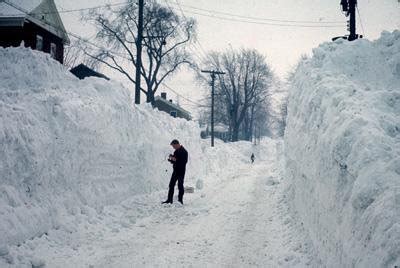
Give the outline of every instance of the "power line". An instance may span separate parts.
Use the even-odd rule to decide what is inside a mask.
[[[359,10],[358,6],[356,6],[357,11],[359,19],[360,24],[362,29],[363,35],[364,37],[365,35],[365,33],[363,24],[361,16]]]
[[[201,72],[205,73],[209,73],[211,76],[212,81],[211,84],[212,88],[211,97],[211,147],[214,147],[214,108],[215,82],[216,75],[223,75],[226,73],[221,71],[215,70],[201,70]]]
[[[172,92],[176,94],[178,96],[195,105],[199,107],[203,107],[204,105],[197,102],[193,101],[186,97],[182,95],[173,89],[164,82],[163,85]]]
[[[195,48],[196,52],[196,54],[198,54],[200,59],[199,63],[203,63],[206,62],[207,56],[208,58],[207,54],[204,49],[196,35],[193,35],[193,42],[194,40],[193,47]],[[188,20],[184,13],[182,8],[180,8],[180,9],[182,16],[186,21],[187,22]]]
[[[199,61],[202,61],[201,57],[194,51],[190,48],[192,47],[188,47],[188,48],[192,53],[193,55],[197,57]],[[165,3],[168,9],[173,13],[174,13],[174,12],[170,6],[167,0],[164,0]],[[180,38],[183,38],[183,36],[178,30],[177,32]],[[181,28],[182,28],[182,25],[181,24],[177,25]],[[188,45],[192,43],[188,42]]]
[[[130,61],[130,60],[132,60],[124,55],[119,54],[121,53],[114,52],[110,50],[100,46],[85,39],[76,34],[70,32],[66,32],[75,38],[81,41],[89,44],[97,48],[101,49],[106,50],[117,56]],[[198,107],[202,107],[205,106],[201,104],[193,101],[187,98],[180,94],[164,83],[163,83],[165,87],[166,87],[178,96],[179,96],[189,102]],[[200,59],[199,57],[200,61],[202,61],[201,57]],[[198,55],[196,54],[192,52],[193,54]]]
[[[178,6],[183,14],[182,6],[191,9],[206,12],[213,14],[227,15],[228,16],[235,17],[243,19],[252,20],[252,22],[248,21],[243,21],[241,22],[253,23],[257,23],[253,21],[265,21],[291,23],[296,23],[319,24],[344,24],[340,21],[322,21],[290,20],[276,19],[266,18],[247,16],[237,14],[206,9],[178,3],[172,3],[170,4]],[[96,9],[103,8],[118,6],[129,4],[129,2],[126,1],[112,4],[100,5],[91,7],[75,9],[66,9],[58,11],[58,13],[70,13]],[[199,15],[207,16],[224,19],[228,19],[233,20],[232,18],[225,18],[217,16],[206,14],[202,14],[191,11],[185,11],[187,12]],[[49,11],[47,12],[28,13],[28,15],[43,15],[57,13],[57,11]],[[270,24],[266,25],[285,26],[295,26],[293,25]],[[296,25],[302,27],[307,27],[307,25]],[[15,16],[20,14],[10,14],[10,16]],[[317,27],[325,27],[327,26],[320,25]],[[239,21],[238,19],[233,21]],[[259,22],[261,24],[267,24],[263,23]],[[333,27],[332,25],[329,27]]]
[[[198,53],[198,48],[195,47],[192,43],[188,42],[188,46],[189,45],[193,45],[194,50],[189,46],[188,47],[188,48],[192,53],[198,59],[200,63],[206,61],[202,58],[204,57]],[[173,9],[169,4],[167,0],[164,0],[165,3],[168,9],[173,13],[176,13],[173,10]],[[178,31],[177,33],[179,34],[180,38],[184,39],[183,34]],[[184,30],[182,24],[177,25],[180,27],[183,32]]]
[[[73,13],[69,14],[73,16],[79,21],[82,19],[80,17]],[[96,34],[94,32],[94,34],[87,38],[85,39],[90,40],[94,38],[95,38]],[[62,6],[60,4],[56,5],[62,10],[65,11],[63,10],[68,10]],[[90,21],[86,21],[86,22],[91,23]]]
[[[86,8],[72,9],[65,9],[57,11],[47,11],[31,13],[28,12],[27,15],[44,15],[58,13],[71,13],[89,10],[93,10],[103,8],[118,6],[125,5],[129,3],[126,0],[125,2],[113,3],[115,4],[100,5]],[[20,14],[18,14],[10,14],[10,16],[16,16]],[[8,1],[3,1],[6,2]]]
[[[194,36],[194,40],[198,45],[200,48],[200,53],[201,51],[205,59],[207,58],[207,54],[204,49],[200,42],[196,36]],[[186,17],[182,8],[179,2],[179,0],[176,0],[176,4],[177,3],[181,13],[183,17],[186,21],[188,21],[187,17]]]
[[[107,50],[110,54],[130,61],[131,59],[126,56],[106,48],[98,45],[76,34],[69,31],[66,31],[66,33],[75,38],[83,42],[95,47],[103,50]],[[180,94],[176,91],[167,85],[167,84],[163,83],[164,86],[171,91],[182,98],[189,102],[198,107],[204,107],[204,105],[193,101]],[[5,3],[15,8],[28,15],[29,15],[29,12],[19,6],[9,2],[10,1],[4,0]],[[56,28],[54,29],[63,30],[58,27],[58,26],[51,24],[47,22],[50,26]]]
[[[272,26],[285,27],[289,27],[310,28],[341,28],[344,26],[342,25],[315,25],[295,24],[273,23],[258,21],[253,21],[240,19],[225,17],[220,16],[216,15],[205,14],[203,13],[192,11],[188,11],[186,10],[187,13],[202,16],[221,20],[238,22],[243,23]],[[175,10],[177,8],[171,7]]]
[[[190,103],[194,104],[197,107],[204,107],[204,105],[193,101],[180,94],[176,91],[170,87],[165,83],[162,84],[168,89],[174,93],[178,96],[182,98]],[[202,46],[201,49],[203,50],[204,54],[204,58],[203,59],[203,55],[199,54],[195,51],[192,51],[193,50],[189,48],[195,56],[200,60],[200,63],[205,62],[206,57],[207,57]],[[181,13],[183,18],[187,23],[188,21],[188,20],[184,13],[182,8],[180,8]],[[164,0],[164,1],[166,5],[170,10],[170,11],[174,13],[174,12],[169,4],[167,0]],[[195,42],[196,40],[200,47],[201,45],[197,38],[194,38]],[[180,32],[178,30],[178,33],[182,39],[182,36]],[[179,25],[182,30],[182,24],[179,24]]]
[[[108,7],[112,6],[116,6],[130,4],[127,2],[120,2],[122,3],[118,3],[106,5],[101,5],[89,8],[74,9],[70,10],[63,8],[63,10],[59,12],[61,13],[64,13],[80,11],[87,10],[92,10],[100,8]],[[81,37],[77,36],[77,35],[70,32],[68,32],[69,34],[78,39],[87,43],[91,44],[91,45],[101,49],[105,49],[104,47],[100,47],[95,44],[88,41]],[[202,57],[198,55],[195,51],[191,50],[192,54],[193,54],[197,57],[199,61],[203,61]],[[113,52],[113,54],[118,54],[120,53]],[[129,58],[125,58],[124,56],[125,59],[130,60]],[[107,50],[111,52],[113,51],[109,50]],[[52,12],[47,12],[50,13]],[[40,13],[35,13],[38,14]]]
[[[183,6],[183,7],[199,11],[202,11],[214,14],[218,14],[245,19],[259,21],[265,21],[289,23],[297,23],[318,24],[343,24],[343,22],[341,21],[315,21],[299,20],[295,20],[275,19],[258,17],[246,16],[238,14],[231,13],[201,8],[196,7],[177,3],[177,4],[173,3],[174,5]]]
[[[57,30],[65,32],[69,35],[85,43],[89,44],[94,47],[104,50],[107,50],[107,52],[111,52],[110,54],[115,56],[123,58],[127,60],[132,60],[127,57],[127,56],[120,53],[115,52],[98,45],[74,33],[60,28],[59,26],[49,23],[51,22],[46,21],[46,24],[52,27]],[[15,3],[10,3],[10,1],[6,0],[4,0],[4,3],[8,4],[9,6],[13,7],[22,12],[28,15],[30,13],[23,8],[19,6],[14,4]]]
[[[188,101],[188,102],[200,107],[204,105],[197,102],[193,101],[190,99],[184,96],[176,91],[170,87],[165,83],[162,84],[169,90],[174,93],[178,96],[187,101]]]

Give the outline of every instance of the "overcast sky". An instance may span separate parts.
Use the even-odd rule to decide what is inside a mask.
[[[177,14],[181,14],[176,3],[180,3],[186,16],[196,18],[198,25],[198,39],[201,46],[195,44],[192,49],[198,62],[209,50],[223,51],[229,47],[238,48],[255,48],[267,57],[269,63],[279,77],[283,79],[288,71],[294,66],[302,54],[310,54],[313,48],[324,42],[329,41],[332,37],[346,34],[346,17],[340,12],[339,0],[196,0],[159,0],[163,4],[169,2],[170,7],[176,9]],[[358,6],[363,29],[359,20],[357,32],[372,40],[378,38],[383,30],[392,31],[400,28],[400,0],[359,0]],[[203,97],[208,88],[199,87],[193,81],[193,75],[186,71],[182,71],[169,80],[167,84],[184,96],[197,101]],[[86,25],[79,21],[80,13],[63,13],[61,15],[67,30],[88,38],[92,37],[94,33],[91,25]],[[55,0],[60,10],[91,7],[109,3],[120,3],[124,0]],[[220,14],[214,14],[228,19],[215,18],[198,14],[211,15],[202,9],[239,15],[245,17],[252,17],[263,18],[264,20],[252,20]],[[319,28],[271,25],[269,24],[290,24],[339,26],[337,27],[323,27]],[[101,70],[112,78],[125,82],[120,76],[106,69]],[[193,107],[183,99],[180,99],[181,104],[193,112]],[[311,21],[319,23],[302,23],[280,22],[271,20],[288,21]],[[176,100],[175,94],[168,92],[172,99]],[[250,21],[258,23],[247,23],[242,21]],[[132,89],[133,85],[125,84]]]

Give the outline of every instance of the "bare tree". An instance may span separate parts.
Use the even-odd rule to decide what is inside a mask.
[[[99,67],[99,62],[91,57],[90,57],[84,53],[86,45],[84,41],[82,40],[73,40],[69,45],[65,47],[64,52],[64,65],[70,69],[76,66],[81,63],[82,63],[89,67],[89,68],[96,69]]]
[[[283,100],[280,106],[279,116],[278,123],[278,136],[282,137],[284,134],[286,127],[286,123],[288,102],[288,96],[286,96]]]
[[[155,94],[160,85],[166,78],[174,73],[184,64],[188,64],[193,66],[190,54],[186,51],[186,46],[191,40],[195,32],[195,20],[180,17],[170,9],[161,5],[155,1],[147,1],[144,10],[143,53],[141,66],[137,66],[136,61],[135,53],[137,46],[137,18],[138,8],[135,1],[129,0],[127,5],[117,10],[110,9],[102,12],[95,10],[90,13],[88,18],[94,20],[98,28],[97,38],[104,47],[95,52],[87,52],[88,55],[109,67],[119,72],[135,84],[135,78],[134,71],[139,67],[141,71],[141,76],[145,83],[141,90],[147,97],[147,102],[153,102]]]
[[[253,132],[253,138],[254,142],[259,141],[260,141],[262,137],[267,136],[272,136],[272,129],[271,129],[269,124],[268,123],[270,119],[272,110],[271,107],[269,100],[268,101],[267,99],[266,104],[261,105],[260,104],[256,110],[254,117],[255,117],[254,121]]]
[[[223,53],[211,53],[209,59],[209,65],[216,69],[226,71],[225,75],[219,77],[216,88],[216,105],[219,106],[215,111],[220,111],[222,106],[224,109],[224,115],[216,116],[216,118],[227,118],[227,124],[230,129],[232,142],[241,139],[246,139],[251,140],[253,130],[256,111],[259,110],[258,106],[264,103],[268,95],[268,90],[273,77],[273,73],[267,63],[265,57],[255,50],[249,49],[242,49],[238,51],[229,50]]]
[[[243,139],[250,141],[253,139],[262,137],[260,135],[268,135],[268,120],[270,116],[270,108],[268,96],[265,91],[262,96],[257,96],[254,103],[252,103],[244,119],[242,130]]]

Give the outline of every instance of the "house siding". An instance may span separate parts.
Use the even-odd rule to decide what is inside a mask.
[[[20,45],[23,40],[26,47],[31,47],[32,49],[36,49],[36,36],[39,35],[43,37],[43,52],[50,54],[51,43],[54,43],[57,47],[55,57],[62,65],[64,56],[64,45],[62,39],[49,32],[33,23],[29,22],[25,22],[23,27],[9,26],[4,27],[0,27],[0,46],[5,47],[9,47],[11,46],[16,47]]]

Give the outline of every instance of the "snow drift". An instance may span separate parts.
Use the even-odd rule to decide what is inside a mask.
[[[324,265],[331,267],[392,267],[400,264],[400,32],[396,31],[392,33],[384,32],[380,39],[372,42],[363,39],[352,42],[339,40],[332,43],[325,43],[314,49],[312,58],[302,60],[297,69],[291,82],[285,142],[287,176],[290,180],[293,206],[309,233]]]
[[[27,239],[42,235],[52,228],[73,229],[65,223],[63,216],[67,215],[96,213],[102,210],[104,206],[116,204],[130,196],[163,189],[167,186],[170,166],[166,158],[172,151],[169,142],[174,138],[178,138],[190,152],[187,181],[198,180],[193,174],[204,174],[201,157],[200,132],[195,123],[180,119],[173,119],[165,113],[153,110],[149,105],[134,106],[129,91],[118,84],[95,78],[80,80],[76,78],[61,65],[45,54],[25,48],[0,48],[0,222],[0,251],[7,251],[5,246],[19,244]]]

